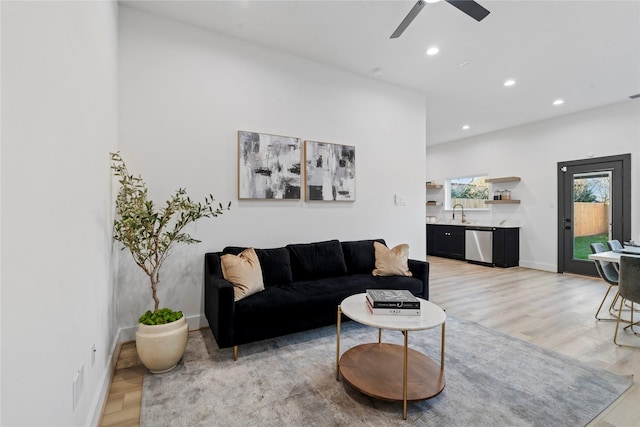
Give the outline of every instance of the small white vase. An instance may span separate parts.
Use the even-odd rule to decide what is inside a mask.
[[[164,325],[147,325],[139,323],[136,335],[136,345],[139,358],[147,369],[153,373],[163,373],[174,369],[182,357],[186,348],[188,336],[188,325],[184,315],[181,319]]]

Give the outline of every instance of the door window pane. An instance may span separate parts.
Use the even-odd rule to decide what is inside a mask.
[[[599,242],[604,243],[606,248],[606,242],[611,239],[611,171],[573,174],[573,212],[574,223],[573,228],[574,250],[573,259],[587,259],[591,251],[589,244]]]

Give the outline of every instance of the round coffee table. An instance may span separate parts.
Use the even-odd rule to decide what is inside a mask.
[[[428,399],[440,393],[445,388],[444,363],[445,329],[446,314],[440,307],[421,298],[421,315],[389,315],[371,314],[366,305],[366,294],[362,293],[345,298],[338,307],[337,324],[336,368],[336,380],[342,375],[343,380],[353,388],[372,397],[386,400],[403,402],[403,419],[407,418],[407,402]],[[359,323],[378,328],[378,342],[358,345],[348,350],[340,357],[340,339],[341,313]],[[408,332],[430,329],[438,326],[442,327],[440,365],[419,351],[408,348]],[[382,329],[401,331],[404,335],[404,346],[388,343],[382,343],[381,336]]]

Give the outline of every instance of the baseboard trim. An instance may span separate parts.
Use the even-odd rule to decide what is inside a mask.
[[[120,329],[119,338],[119,343],[129,342],[131,341],[135,341],[135,334],[137,329],[137,325],[133,327],[128,327],[122,328]]]
[[[90,425],[94,427],[99,427],[107,402],[108,395],[112,382],[116,366],[122,343],[120,340],[120,334],[121,330],[119,330],[111,347],[107,368],[104,373],[100,382],[99,390],[92,404]]]
[[[192,316],[191,317],[187,317],[187,321],[189,325],[189,329],[190,331],[197,330],[210,327],[203,313],[198,315]]]
[[[534,262],[520,260],[519,262],[519,266],[522,267],[557,273],[557,266],[554,264],[549,264]]]

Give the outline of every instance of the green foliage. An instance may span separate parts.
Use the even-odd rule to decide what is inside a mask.
[[[483,178],[472,177],[474,178],[460,178],[451,180],[450,190],[451,198],[474,199],[488,199],[488,195],[489,189]]]
[[[606,247],[606,243],[610,238],[607,233],[597,235],[576,237],[574,239],[574,259],[580,259],[587,260],[589,255],[592,253],[590,248],[590,244],[595,243],[604,243]]]
[[[139,319],[139,323],[147,325],[158,325],[170,323],[181,319],[183,315],[182,311],[174,311],[168,308],[163,308],[152,312],[148,309]]]
[[[114,239],[122,243],[131,253],[135,262],[149,277],[156,311],[159,305],[156,289],[160,279],[159,275],[160,269],[174,244],[179,242],[189,244],[200,242],[183,231],[184,227],[202,218],[210,218],[215,217],[230,209],[231,201],[225,209],[220,202],[214,210],[214,199],[212,195],[206,196],[204,202],[194,202],[187,195],[185,189],[180,188],[172,195],[162,208],[158,209],[152,201],[148,199],[148,191],[145,183],[140,176],[130,175],[120,153],[111,153],[113,175],[119,179],[120,187],[116,199],[116,210],[117,216],[114,222]]]
[[[574,188],[573,192],[574,196],[574,202],[587,202],[594,203],[598,202],[605,203],[609,203],[609,181],[607,178],[599,177],[589,177],[581,179],[574,179]]]

